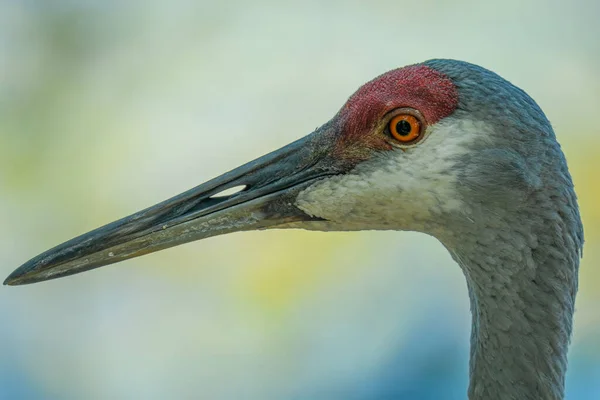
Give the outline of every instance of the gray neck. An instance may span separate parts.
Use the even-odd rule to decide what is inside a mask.
[[[464,271],[468,284],[473,323],[471,341],[469,400],[517,399],[521,400],[536,399],[563,400],[565,375],[567,366],[567,350],[572,328],[572,321],[577,284],[580,244],[573,240],[575,232],[566,230],[564,224],[549,224],[532,232],[530,227],[509,231],[507,226],[486,227],[485,234],[455,243],[449,249]],[[518,221],[511,224],[513,230]]]

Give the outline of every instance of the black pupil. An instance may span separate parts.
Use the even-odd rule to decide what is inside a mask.
[[[404,120],[400,120],[397,124],[396,126],[396,130],[399,135],[403,136],[407,136],[411,132],[412,128],[411,124],[408,121]]]

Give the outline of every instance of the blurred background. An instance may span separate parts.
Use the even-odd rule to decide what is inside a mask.
[[[329,119],[361,84],[390,69],[437,57],[462,59],[488,67],[527,91],[546,110],[566,154],[580,200],[586,236],[567,385],[568,399],[600,399],[600,184],[598,112],[600,108],[600,3],[592,0],[556,1],[334,1],[306,0],[285,5],[280,1],[63,1],[0,0],[0,274],[2,279],[27,259],[65,240],[178,193],[304,135]],[[422,234],[393,232],[329,233],[294,231],[269,231],[212,238],[76,276],[32,286],[0,288],[0,399],[350,399],[466,399],[470,315],[466,286],[461,272],[438,241]]]

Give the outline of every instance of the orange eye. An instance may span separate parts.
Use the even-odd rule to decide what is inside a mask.
[[[401,114],[392,118],[389,124],[389,130],[393,137],[400,142],[405,143],[413,142],[421,136],[421,123],[415,116],[408,114]]]

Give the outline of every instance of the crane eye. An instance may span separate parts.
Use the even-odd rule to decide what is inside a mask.
[[[402,143],[411,143],[418,139],[421,135],[421,123],[415,116],[408,114],[400,114],[391,119],[388,126],[391,134],[396,140]]]

